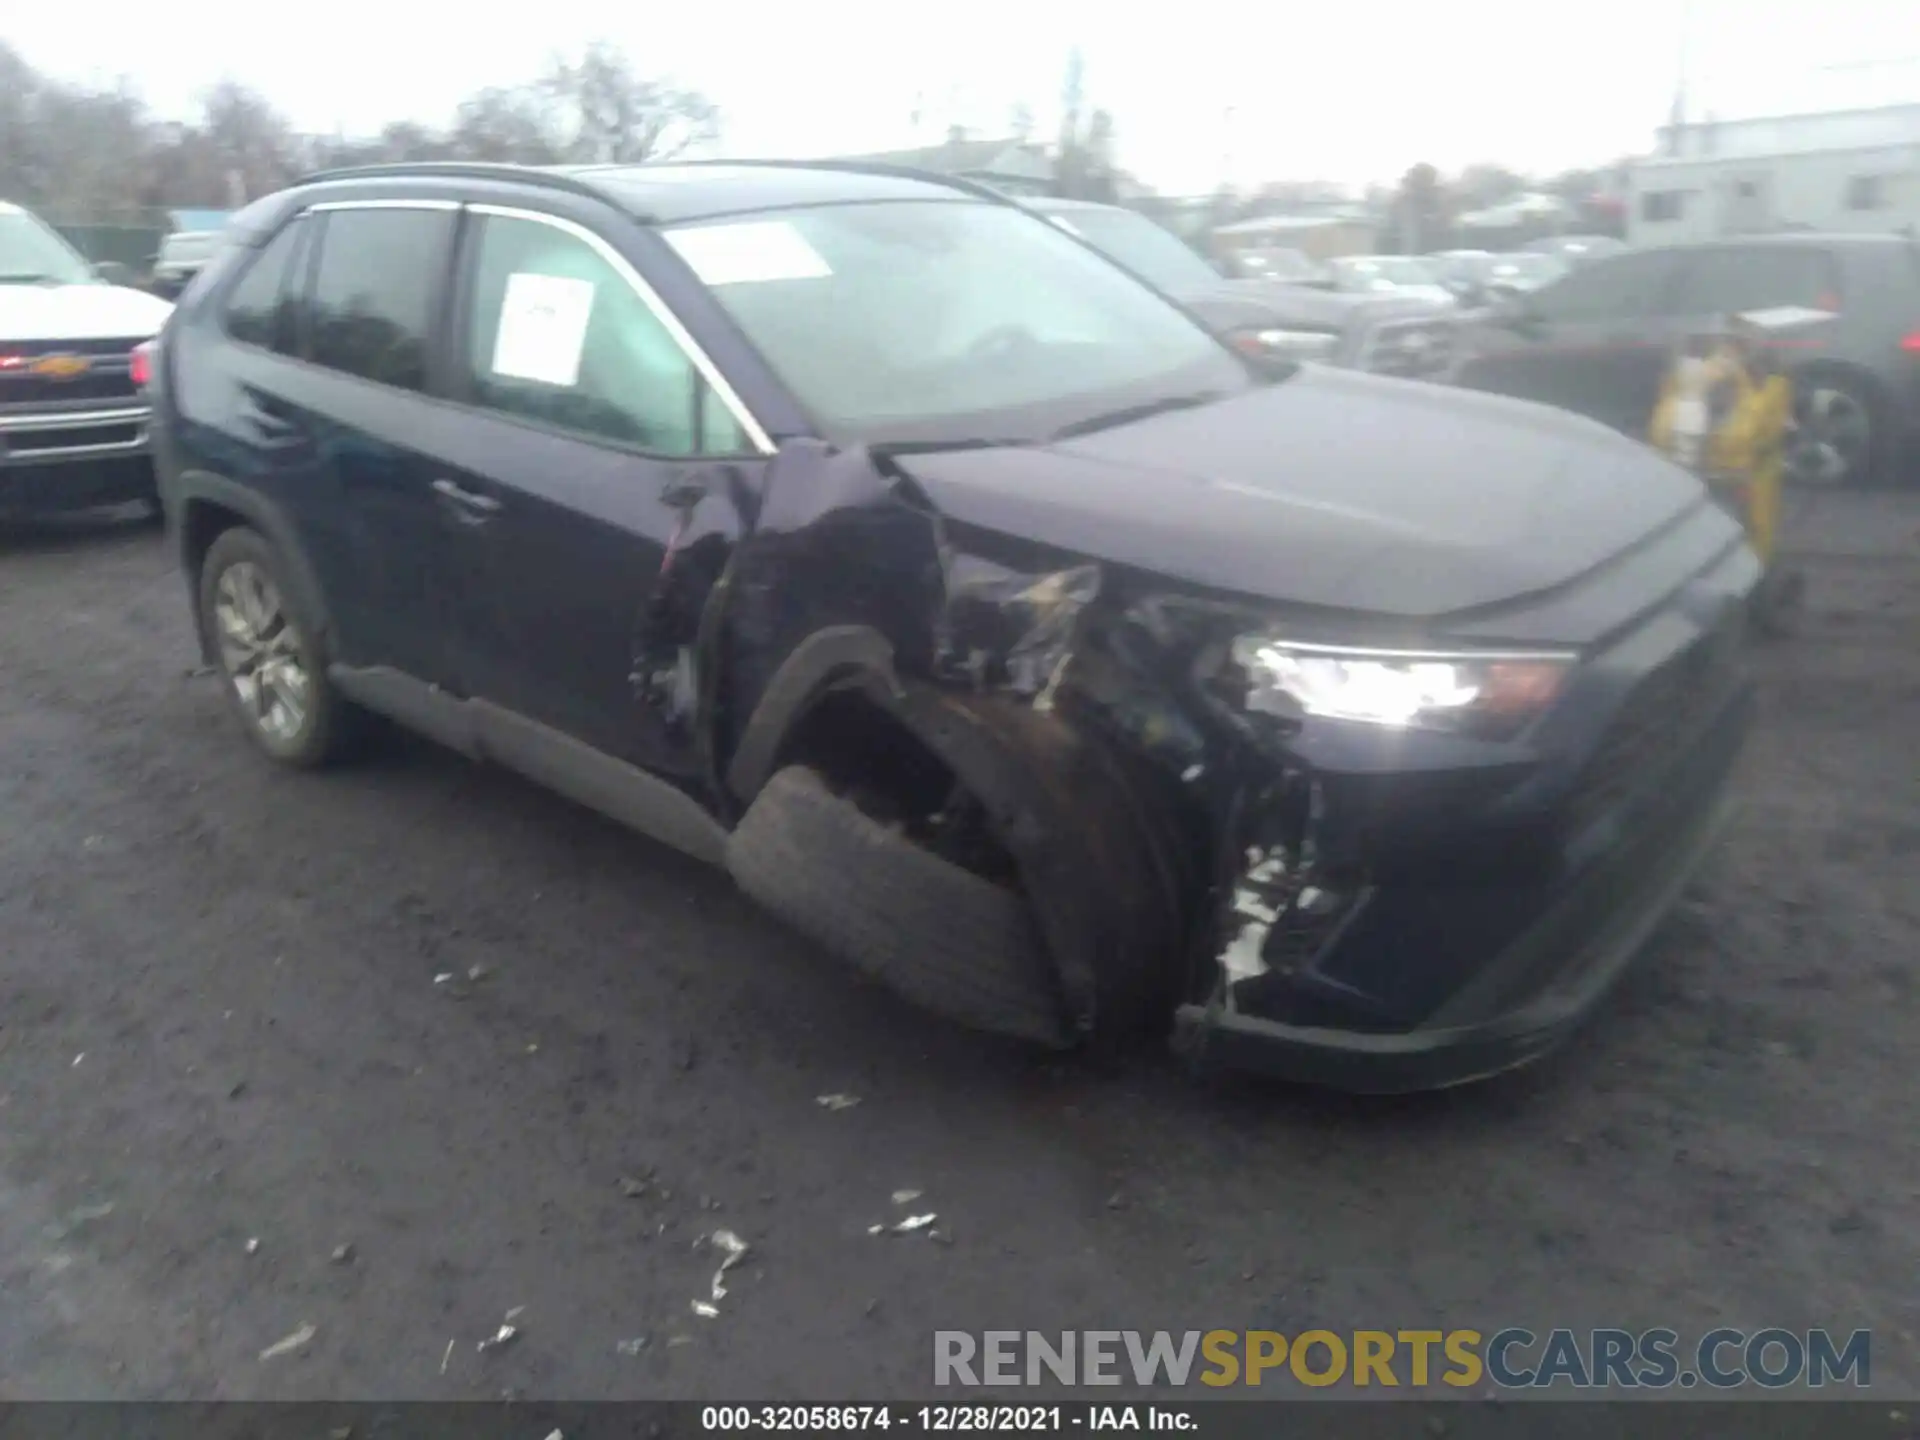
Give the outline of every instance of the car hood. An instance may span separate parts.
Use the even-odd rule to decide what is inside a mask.
[[[146,339],[159,332],[173,307],[156,297],[127,287],[91,283],[70,285],[0,284],[0,342],[120,339]]]
[[[1174,412],[1051,445],[920,453],[900,461],[936,506],[956,521],[1210,587],[1281,602],[1398,617],[1432,617],[1505,602],[1557,587],[1614,557],[1702,502],[1700,482],[1639,443],[1565,412],[1501,397],[1306,365],[1289,380],[1201,408]]]
[[[1175,297],[1211,327],[1222,332],[1257,326],[1336,332],[1344,330],[1357,317],[1382,318],[1391,313],[1421,314],[1449,308],[1420,297],[1344,293],[1262,279],[1223,280],[1212,286],[1184,291]]]

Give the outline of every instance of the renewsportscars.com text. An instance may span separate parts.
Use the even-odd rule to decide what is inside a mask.
[[[1272,1385],[1421,1387],[1436,1384],[1458,1387],[1618,1389],[1785,1387],[1870,1386],[1871,1332],[1857,1329],[1839,1338],[1826,1329],[1716,1329],[1686,1343],[1672,1329],[1553,1329],[1542,1333],[1513,1326],[1488,1333],[1472,1330],[1256,1331],[935,1332],[934,1383],[942,1387],[1138,1385],[1241,1387]]]

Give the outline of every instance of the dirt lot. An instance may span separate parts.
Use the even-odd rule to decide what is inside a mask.
[[[1723,856],[1592,1031],[1531,1073],[1446,1096],[1370,1104],[1269,1087],[1200,1088],[1155,1054],[1113,1074],[1031,1060],[924,1020],[859,986],[739,901],[724,880],[521,783],[414,743],[327,777],[276,773],[242,744],[190,647],[184,593],[152,528],[80,527],[0,541],[0,1396],[337,1397],[646,1396],[871,1398],[926,1390],[935,1328],[1671,1325],[1690,1336],[1716,1324],[1873,1327],[1876,1392],[1920,1390],[1920,1154],[1913,1145],[1920,924],[1920,498],[1830,501],[1796,527],[1818,606],[1809,637],[1766,656],[1765,722],[1744,770],[1749,805]],[[691,1314],[715,1267],[692,1241],[722,1223],[753,1243],[717,1320]],[[868,1236],[898,1187],[920,1188],[952,1242]],[[298,1353],[262,1361],[261,1350],[308,1323],[316,1333]],[[475,1349],[516,1306],[520,1338],[495,1352]],[[837,1113],[814,1103],[826,1091],[862,1097]]]

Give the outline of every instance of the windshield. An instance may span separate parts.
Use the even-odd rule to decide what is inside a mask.
[[[1430,266],[1418,258],[1405,256],[1380,256],[1376,257],[1348,257],[1332,262],[1339,289],[1353,291],[1389,290],[1410,286],[1433,286],[1439,283],[1437,275]]]
[[[1116,209],[1088,209],[1050,215],[1053,220],[1155,286],[1170,293],[1188,292],[1217,283],[1220,278],[1205,260],[1175,236],[1142,214]]]
[[[0,209],[0,283],[91,283],[95,277],[86,261],[57,234],[29,213],[15,209]]]
[[[833,205],[670,228],[664,233],[830,438],[870,442],[1036,440],[1117,408],[1247,388],[1253,382],[1244,366],[1200,326],[1156,293],[1027,209],[968,201],[915,201]]]

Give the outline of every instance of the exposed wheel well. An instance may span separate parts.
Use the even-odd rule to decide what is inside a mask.
[[[215,540],[226,530],[248,524],[246,518],[236,511],[212,501],[196,498],[187,501],[182,510],[180,524],[180,541],[183,565],[192,584],[197,587],[205,558]]]
[[[1017,886],[1015,863],[993,831],[985,811],[944,760],[900,720],[854,689],[832,690],[807,710],[780,742],[776,767],[799,764],[818,772],[831,790],[854,802],[865,814],[948,860],[991,880]]]

